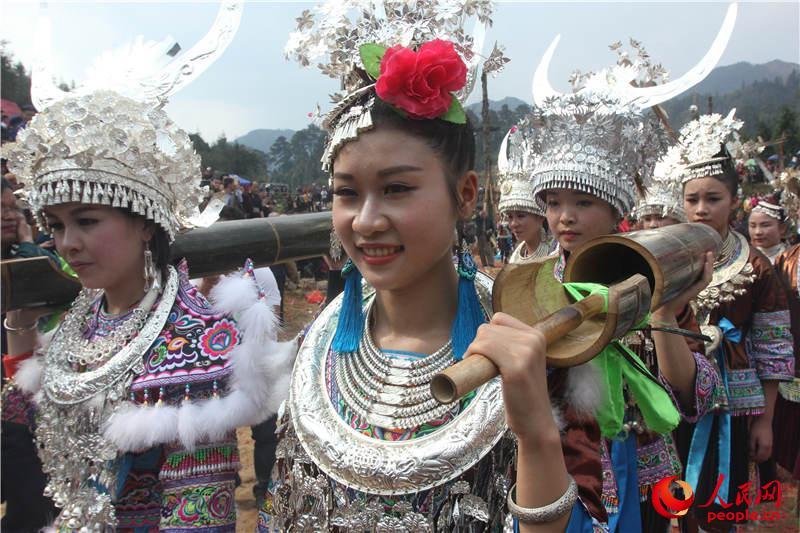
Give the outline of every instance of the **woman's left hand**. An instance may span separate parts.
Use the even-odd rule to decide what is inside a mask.
[[[483,355],[492,361],[498,368],[502,377],[504,401],[508,426],[521,441],[543,435],[558,435],[558,429],[552,416],[546,374],[546,340],[541,332],[511,316],[503,313],[495,313],[490,322],[480,327],[475,338],[466,351],[465,357],[477,354]]]
[[[753,418],[750,428],[749,435],[749,454],[752,461],[759,463],[766,461],[770,457],[772,450],[773,442],[772,421],[769,417],[762,414]]]
[[[701,278],[682,293],[653,312],[652,317],[654,321],[669,322],[674,321],[676,317],[684,308],[693,299],[711,282],[713,276],[714,254],[711,252],[706,252],[703,272]]]

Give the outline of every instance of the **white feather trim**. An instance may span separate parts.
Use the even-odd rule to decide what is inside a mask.
[[[38,392],[41,387],[43,365],[41,356],[33,356],[20,363],[19,367],[14,375],[13,381],[22,391],[32,395]]]
[[[569,403],[579,415],[589,415],[593,416],[601,404],[603,396],[603,382],[601,378],[599,369],[590,362],[575,366],[569,369],[566,382],[565,401]]]
[[[551,413],[560,433],[565,432],[566,424],[563,419],[562,414],[560,407],[555,405],[551,405]]]
[[[224,277],[212,292],[212,300],[217,304],[216,309],[224,313],[235,315],[242,335],[240,344],[231,352],[232,370],[229,393],[222,397],[184,403],[179,406],[129,406],[114,414],[104,428],[104,435],[123,451],[143,450],[161,443],[178,442],[187,449],[193,449],[198,443],[218,441],[237,427],[257,424],[276,413],[282,401],[287,397],[291,369],[297,350],[297,340],[279,343],[275,339],[277,320],[271,308],[263,299],[259,299],[255,283],[251,278],[235,276]]]
[[[254,282],[248,275],[237,274],[225,276],[215,285],[210,294],[210,300],[216,309],[231,314],[239,313],[249,309],[258,302],[258,292]]]

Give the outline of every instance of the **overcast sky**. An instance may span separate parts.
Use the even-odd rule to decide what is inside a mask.
[[[530,101],[531,77],[539,58],[556,34],[563,35],[551,66],[551,81],[557,89],[567,90],[569,74],[574,70],[596,70],[612,64],[616,58],[606,45],[632,37],[641,41],[653,58],[669,69],[674,80],[701,59],[720,28],[728,2],[705,3],[691,2],[524,2],[498,2],[493,25],[487,35],[487,49],[495,40],[506,47],[506,54],[512,61],[497,78],[489,81],[490,98],[497,99],[511,95]],[[189,131],[198,131],[209,141],[224,133],[230,140],[258,128],[304,128],[308,123],[307,113],[319,104],[328,109],[328,95],[339,85],[313,68],[304,69],[284,59],[283,49],[288,33],[294,29],[294,19],[312,2],[247,2],[238,34],[223,56],[191,85],[174,96],[166,109],[176,122]],[[79,84],[90,61],[102,51],[123,45],[138,35],[157,41],[170,35],[187,50],[209,29],[219,5],[213,2],[84,2],[62,1],[49,3],[53,27],[53,62],[56,75]],[[719,65],[741,62],[762,63],[776,59],[800,63],[800,1],[741,3],[735,31]],[[15,57],[30,66],[33,54],[38,1],[0,0],[1,36]],[[470,100],[477,99],[479,87]]]

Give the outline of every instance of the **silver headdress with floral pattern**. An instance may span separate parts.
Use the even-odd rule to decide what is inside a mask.
[[[545,216],[543,202],[534,195],[531,177],[539,158],[531,146],[531,136],[536,133],[525,119],[509,131],[501,143],[497,162],[501,193],[498,208],[502,213],[510,211],[524,211],[540,216]]]
[[[650,63],[637,41],[630,42],[640,52],[638,60],[631,61],[623,52],[616,66],[594,73],[572,75],[573,92],[565,94],[558,93],[548,84],[547,71],[560,37],[555,39],[544,55],[534,75],[533,84],[534,114],[543,131],[539,138],[539,148],[542,158],[534,174],[534,191],[538,196],[551,189],[571,189],[591,194],[611,204],[620,215],[631,211],[635,203],[637,186],[649,180],[656,162],[667,146],[667,139],[663,128],[648,109],[681,93],[703,80],[718,62],[732,33],[738,6],[731,4],[719,33],[704,58],[680,79],[650,86],[652,78],[664,76],[663,69]],[[611,49],[618,50],[621,45],[615,44]]]
[[[746,150],[739,141],[738,130],[742,127],[743,122],[734,118],[735,108],[726,116],[718,114],[703,115],[685,125],[680,131],[678,146],[679,156],[673,162],[673,167],[670,171],[671,178],[683,184],[693,179],[722,175],[726,164],[732,164],[731,159],[737,154],[743,154]]]
[[[679,180],[675,180],[672,174],[680,157],[680,149],[679,145],[672,145],[656,164],[649,181],[645,182],[643,194],[639,195],[637,204],[632,215],[638,219],[648,215],[655,215],[666,218],[672,218],[680,222],[687,222],[683,201],[683,197],[681,185]]]
[[[169,96],[192,81],[220,56],[235,35],[241,18],[242,1],[227,0],[222,3],[211,30],[192,49],[170,60],[174,41],[144,42],[141,38],[124,48],[107,53],[96,59],[86,82],[76,90],[66,92],[53,85],[49,62],[49,21],[43,16],[38,33],[41,55],[33,72],[31,93],[34,104],[40,111],[4,153],[10,167],[25,182],[27,197],[40,225],[46,227],[41,211],[47,206],[69,202],[92,203],[127,208],[164,228],[171,242],[179,231],[195,226],[207,226],[216,219],[214,207],[200,215],[197,208],[205,192],[200,187],[200,160],[187,133],[172,122],[163,110]]]
[[[481,57],[486,26],[491,24],[492,0],[329,0],[311,9],[304,10],[297,19],[297,30],[291,33],[285,48],[286,57],[306,66],[316,63],[323,74],[341,81],[342,90],[330,96],[335,107],[323,117],[322,126],[330,133],[322,161],[323,170],[329,171],[338,149],[344,144],[373,127],[370,111],[376,99],[375,83],[364,72],[360,52],[362,45],[376,44],[387,46],[399,45],[412,48],[433,40],[442,39],[451,42],[467,68],[466,84],[453,95],[458,101],[464,102],[473,88],[481,61],[486,72],[498,71],[507,60],[497,44],[488,58]],[[476,20],[472,34],[465,33],[464,27],[472,17]]]

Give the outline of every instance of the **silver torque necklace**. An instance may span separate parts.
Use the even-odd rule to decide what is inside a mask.
[[[369,423],[386,429],[409,429],[443,416],[453,408],[453,404],[440,404],[431,396],[430,383],[433,377],[453,362],[452,347],[450,340],[432,354],[421,358],[410,360],[395,359],[385,354],[375,345],[370,329],[374,299],[366,310],[364,333],[357,352],[337,354],[334,378],[342,398],[351,410]]]

